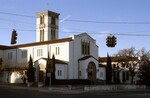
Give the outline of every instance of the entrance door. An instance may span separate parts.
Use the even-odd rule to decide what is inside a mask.
[[[39,82],[44,82],[45,78],[45,74],[44,69],[45,71],[45,66],[42,64],[40,64],[39,67],[38,71],[39,69],[39,76],[38,74],[39,78]]]
[[[43,71],[39,71],[39,82],[44,82],[44,72]]]
[[[94,82],[95,82],[96,78],[96,66],[94,62],[90,62],[88,65],[88,70],[87,75],[88,73],[88,79]]]

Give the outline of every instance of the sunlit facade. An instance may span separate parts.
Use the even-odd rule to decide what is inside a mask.
[[[1,73],[0,77],[0,81],[4,82],[8,82],[12,83],[21,82],[22,73],[19,73],[20,70],[26,70],[30,56],[32,57],[34,63],[33,65],[35,69],[35,77],[36,75],[35,81],[39,83],[39,80],[44,80],[45,75],[46,61],[49,55],[51,59],[54,54],[56,61],[55,63],[56,69],[55,73],[56,79],[62,79],[60,80],[67,79],[88,79],[94,81],[99,80],[100,78],[100,74],[102,74],[102,72],[100,72],[100,68],[98,62],[98,46],[96,45],[96,41],[90,36],[86,33],[82,33],[77,35],[74,35],[71,37],[60,39],[58,35],[58,28],[59,14],[51,11],[45,11],[41,12],[38,12],[36,22],[37,20],[36,27],[36,42],[10,46],[0,46],[0,57],[3,61],[1,65],[2,70]],[[39,76],[39,73],[42,73],[42,76]],[[16,72],[17,69],[18,75]],[[15,70],[15,73],[11,73],[14,72]]]

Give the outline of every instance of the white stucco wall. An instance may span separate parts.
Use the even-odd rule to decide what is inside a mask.
[[[70,45],[70,58],[71,56],[70,61],[70,63],[72,64],[69,64],[73,66],[71,68],[73,69],[69,69],[73,74],[74,75],[70,77],[73,77],[73,79],[78,79],[79,77],[79,67],[78,60],[83,57],[87,55],[83,55],[81,52],[81,42],[84,41],[90,42],[90,55],[97,59],[98,59],[98,48],[94,39],[87,34],[85,33],[81,33],[83,34],[75,35],[72,37],[74,40]]]
[[[99,67],[98,76],[100,80],[106,80],[106,68],[104,67]]]
[[[18,49],[14,49],[4,50],[4,56],[5,62],[7,66],[17,66],[15,65],[23,66],[27,66],[31,54],[31,56],[33,60],[33,62],[41,58],[47,58],[48,56],[48,51],[49,53],[50,58],[52,58],[53,53],[55,55],[55,59],[57,59],[68,62],[68,66],[65,67],[64,70],[67,70],[67,75],[62,76],[61,79],[79,79],[79,68],[79,64],[78,60],[87,55],[82,55],[81,52],[81,42],[82,40],[86,40],[86,41],[90,42],[90,55],[97,59],[98,59],[98,47],[97,47],[94,39],[92,39],[89,35],[82,33],[84,34],[76,35],[72,38],[75,39],[72,41],[64,42],[49,44],[39,45],[35,46],[19,47]],[[88,61],[88,63],[82,64],[87,66],[89,62],[91,61],[95,62],[98,70],[98,61],[97,61],[94,59],[90,59],[90,61]],[[42,56],[37,57],[37,51],[38,49],[42,49],[43,53],[42,52]],[[22,51],[27,51],[27,58],[23,58],[21,57]],[[13,55],[11,60],[8,60],[8,53],[10,53],[11,51]],[[80,77],[81,78],[85,79],[88,77],[85,75],[83,76]],[[59,48],[59,55],[58,52],[56,54],[56,48]],[[81,73],[86,73],[85,70],[80,70],[83,72]],[[96,75],[98,76],[97,78],[100,76]]]
[[[87,58],[89,59],[79,61],[79,71],[81,71],[81,75],[79,75],[79,78],[82,79],[88,79],[88,75],[87,72],[88,66],[91,61],[95,63],[96,67],[96,79],[100,79],[99,70],[98,61],[91,57],[92,58]]]
[[[56,64],[56,72],[55,73],[56,79],[68,79],[67,76],[68,78],[67,71],[67,65],[65,64]]]
[[[85,66],[85,61],[81,60],[83,61],[79,61],[79,79],[86,79],[87,69],[86,65],[85,67],[84,64]]]

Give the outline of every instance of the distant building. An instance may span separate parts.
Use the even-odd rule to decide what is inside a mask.
[[[86,33],[78,34],[80,35],[75,35],[71,37],[60,39],[58,30],[59,28],[59,14],[51,11],[44,11],[42,12],[37,13],[36,26],[36,42],[10,46],[6,46],[0,45],[0,58],[2,58],[1,70],[0,75],[0,81],[3,82],[15,83],[22,82],[21,78],[24,73],[19,72],[22,70],[27,70],[30,54],[34,62],[35,73],[36,79],[35,77],[36,82],[39,82],[39,80],[44,80],[40,82],[44,82],[45,76],[46,61],[49,55],[51,59],[53,54],[55,57],[55,63],[56,68],[55,75],[56,79],[64,80],[77,79],[85,79],[93,81],[100,80],[102,75],[104,75],[99,71],[101,70],[99,66],[98,57],[98,46],[96,45],[96,41],[90,36]],[[28,36],[25,37],[28,39]],[[39,75],[39,73],[43,73]]]
[[[112,83],[128,83],[126,84],[131,83],[136,83],[138,79],[137,75],[139,67],[139,58],[137,57],[111,57],[112,73]],[[99,64],[105,66],[107,66],[107,57],[99,57]],[[132,65],[132,69],[130,69],[131,67]]]

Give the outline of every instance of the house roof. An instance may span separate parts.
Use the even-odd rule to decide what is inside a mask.
[[[46,11],[38,12],[37,13],[37,17],[40,17],[41,14],[51,15],[54,14],[52,15],[57,15],[57,16],[61,14],[48,10],[44,10]]]
[[[9,48],[9,46],[0,45],[0,50],[4,50]]]
[[[1,71],[16,71],[27,70],[29,68],[25,67],[8,67],[10,68],[5,68]]]
[[[73,35],[76,36],[84,36],[85,35],[89,37],[94,41],[96,40],[92,38],[88,33],[85,32],[77,35]]]
[[[99,67],[106,67],[106,65],[100,64],[99,63]]]
[[[58,64],[67,64],[67,62],[57,59],[55,59],[55,63]],[[48,58],[42,58],[40,59],[48,60]],[[50,62],[52,62],[52,59],[50,59]]]
[[[97,59],[90,55],[89,56],[85,56],[79,59],[78,60],[78,61],[83,60],[85,60],[91,58],[91,57],[95,59],[96,61]]]
[[[30,43],[23,44],[11,46],[0,46],[0,49],[4,50],[11,49],[19,48],[24,47],[34,46],[48,44],[52,44],[66,42],[72,41],[74,40],[70,37],[71,38],[66,38],[53,40],[49,41],[38,42]]]
[[[128,57],[122,56],[120,57],[111,57],[111,61],[114,62],[127,61],[138,61],[139,60],[138,57]],[[107,57],[99,57],[99,63],[102,63],[107,62]]]

